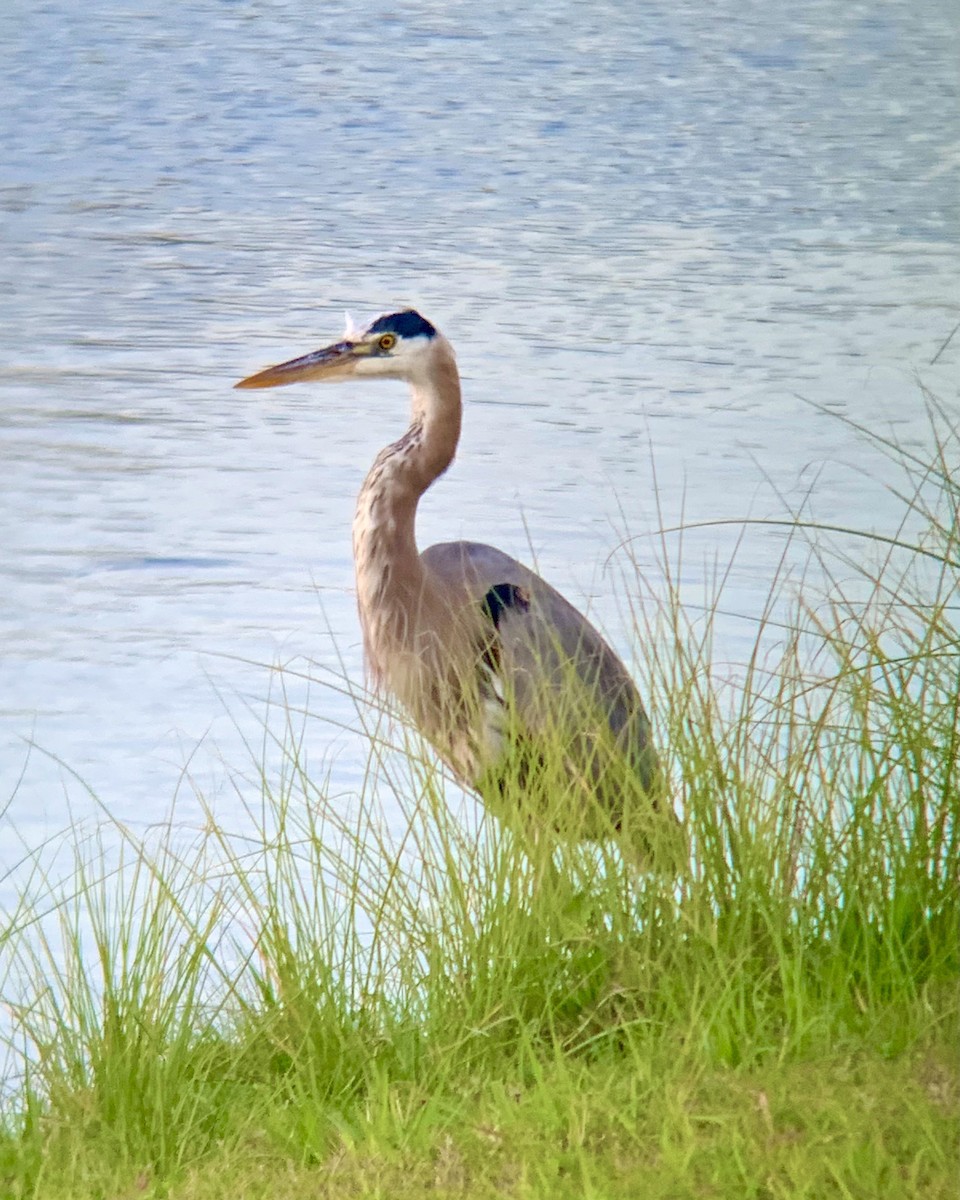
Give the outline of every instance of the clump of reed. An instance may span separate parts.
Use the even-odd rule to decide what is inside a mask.
[[[370,741],[370,777],[357,796],[339,797],[309,771],[305,746],[315,714],[286,709],[270,732],[283,766],[237,789],[248,817],[243,836],[225,830],[211,813],[203,830],[137,838],[114,823],[75,845],[75,868],[56,881],[42,873],[42,855],[2,934],[2,988],[7,1010],[6,1134],[0,1139],[0,1174],[35,1194],[68,1170],[93,1177],[104,1161],[146,1165],[160,1177],[231,1144],[263,1145],[303,1163],[377,1132],[436,1120],[490,1080],[527,1081],[612,1060],[653,1088],[655,1073],[794,1062],[847,1040],[893,1055],[957,1016],[956,986],[960,968],[960,633],[960,488],[954,476],[959,431],[934,407],[932,451],[926,458],[880,441],[901,472],[902,526],[894,532],[862,534],[790,520],[789,539],[809,546],[811,583],[794,594],[775,589],[748,659],[733,679],[712,660],[718,599],[692,616],[679,587],[670,586],[635,616],[648,696],[671,787],[689,837],[689,859],[678,872],[639,873],[611,846],[547,849],[554,869],[455,790],[417,743],[357,696]],[[662,576],[674,579],[666,536]]]

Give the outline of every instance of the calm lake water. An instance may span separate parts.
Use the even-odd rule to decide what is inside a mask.
[[[821,520],[889,530],[900,510],[883,486],[884,462],[810,400],[917,447],[926,439],[922,386],[958,408],[960,295],[960,14],[955,0],[779,3],[754,0],[466,5],[459,3],[114,3],[95,11],[67,0],[8,0],[0,9],[0,638],[0,799],[12,797],[0,830],[0,870],[47,832],[99,812],[81,778],[115,816],[140,828],[167,817],[184,766],[226,823],[243,818],[229,777],[257,754],[272,665],[312,662],[362,679],[350,556],[352,503],[369,460],[405,424],[406,396],[398,384],[234,393],[236,378],[340,335],[344,308],[360,314],[413,303],[458,347],[468,407],[459,461],[422,506],[421,542],[471,536],[530,558],[629,653],[621,587],[605,563],[626,530],[639,536],[682,518],[782,515],[805,497]],[[364,756],[349,703],[314,685],[308,755],[348,791]],[[745,616],[759,611],[783,542],[751,535],[738,557],[724,606]],[[724,561],[736,534],[713,530],[690,539],[685,558],[690,597],[714,549]],[[731,620],[724,650],[734,660],[750,624]],[[201,811],[187,786],[175,812],[188,823]]]

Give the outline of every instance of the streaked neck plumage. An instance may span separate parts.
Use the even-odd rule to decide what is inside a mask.
[[[368,664],[376,678],[390,677],[390,663],[420,649],[417,636],[421,609],[427,601],[425,572],[416,546],[415,523],[417,506],[422,494],[452,463],[460,435],[462,407],[459,376],[452,346],[438,333],[408,379],[411,392],[411,423],[404,436],[379,452],[359,492],[353,528],[353,541],[359,609]]]

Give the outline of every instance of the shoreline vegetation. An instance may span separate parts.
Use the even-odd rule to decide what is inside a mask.
[[[612,846],[559,850],[554,873],[494,821],[463,810],[414,737],[390,746],[398,726],[367,706],[371,778],[357,797],[336,797],[308,770],[305,729],[313,714],[285,709],[282,731],[266,734],[284,765],[241,789],[252,833],[231,837],[210,814],[204,830],[137,837],[115,824],[63,836],[75,865],[65,878],[45,866],[47,846],[20,864],[21,901],[0,923],[0,998],[6,1011],[0,1197],[500,1197],[809,1200],[824,1198],[953,1200],[960,1170],[960,479],[960,428],[928,397],[932,441],[924,456],[860,429],[886,456],[904,517],[899,530],[859,533],[795,518],[783,524],[785,546],[806,552],[810,579],[776,581],[751,655],[731,680],[711,654],[723,579],[703,612],[684,605],[668,533],[660,543],[666,594],[643,593],[638,543],[632,612],[657,739],[690,840],[690,863],[678,875],[635,873]]]

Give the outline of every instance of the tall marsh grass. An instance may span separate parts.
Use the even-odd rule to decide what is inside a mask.
[[[66,882],[47,879],[38,865],[3,934],[1,979],[8,1016],[6,1132],[0,1139],[0,1175],[16,1195],[53,1195],[71,1177],[78,1195],[119,1165],[162,1179],[232,1145],[308,1163],[382,1135],[396,1145],[428,1125],[444,1126],[469,1096],[491,1085],[515,1089],[608,1062],[633,1082],[627,1107],[653,1104],[659,1080],[673,1073],[790,1063],[851,1042],[889,1057],[945,1026],[956,1032],[960,945],[960,634],[960,502],[958,429],[932,408],[933,452],[925,459],[881,441],[900,474],[904,521],[899,530],[863,536],[791,520],[787,537],[808,542],[812,580],[793,596],[776,586],[753,651],[734,681],[713,662],[714,622],[722,596],[692,615],[678,586],[674,542],[664,536],[661,567],[669,586],[635,617],[657,737],[690,840],[690,861],[678,875],[639,875],[610,846],[563,853],[560,871],[546,874],[518,841],[489,819],[480,824],[415,741],[359,702],[359,719],[370,722],[370,780],[357,797],[334,797],[304,766],[305,715],[286,709],[275,737],[284,766],[241,794],[249,820],[242,838],[210,819],[201,832],[138,839],[116,825],[76,847],[76,865]]]

